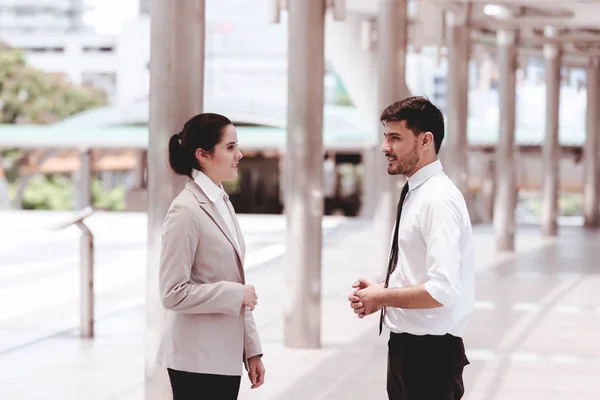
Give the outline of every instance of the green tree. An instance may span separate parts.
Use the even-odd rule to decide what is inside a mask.
[[[23,209],[67,210],[73,209],[73,185],[69,178],[59,175],[43,175],[32,178],[24,192],[23,205]]]
[[[28,65],[22,52],[11,48],[0,42],[0,124],[50,124],[77,113],[106,104],[104,92],[93,88],[77,86],[69,82],[60,75],[43,72]],[[13,162],[22,155],[20,151],[10,151],[2,150],[0,154],[0,208],[6,207],[9,195],[7,189],[7,180],[14,183],[17,171],[13,169],[5,169],[6,165],[17,164]],[[32,199],[31,204],[37,204],[40,208],[65,207],[63,196],[54,201],[45,200],[43,188],[41,197]],[[50,185],[55,187],[57,192],[64,193],[66,189],[59,181],[51,180]],[[36,181],[35,184],[43,186],[42,182]]]
[[[71,178],[61,175],[41,175],[32,178],[24,192],[23,201],[23,209],[62,210],[73,210],[74,188]],[[100,181],[97,177],[93,177],[91,183],[92,205],[95,209],[99,209],[111,211],[125,211],[125,190],[124,186],[118,186],[112,189],[105,189]],[[13,186],[12,191],[16,191]],[[14,192],[10,197],[14,197]]]
[[[0,43],[0,123],[20,123],[46,124],[56,122],[69,116],[91,108],[102,106],[106,103],[103,92],[93,88],[77,86],[65,80],[62,76],[41,71],[28,65],[24,56],[20,50],[12,49]]]

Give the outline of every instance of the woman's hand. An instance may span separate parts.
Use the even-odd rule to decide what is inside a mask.
[[[257,297],[254,286],[250,285],[244,285],[244,289],[243,304],[248,307],[249,307],[252,312],[257,304]]]
[[[260,355],[252,357],[248,360],[248,372],[249,378],[252,384],[251,389],[254,389],[260,387],[264,383],[265,369],[261,359]]]

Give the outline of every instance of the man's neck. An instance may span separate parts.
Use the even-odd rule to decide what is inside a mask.
[[[417,172],[428,165],[432,164],[438,160],[437,156],[433,157],[435,158],[429,158],[425,160],[425,159],[418,163],[414,170],[409,174],[405,175],[407,179],[414,175]]]

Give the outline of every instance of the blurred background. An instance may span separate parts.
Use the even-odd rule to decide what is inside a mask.
[[[149,6],[147,1],[84,1],[3,0],[0,6],[1,76],[3,85],[0,109],[3,181],[0,185],[0,199],[3,208],[19,209],[74,210],[76,194],[73,188],[80,162],[77,152],[68,143],[71,137],[96,141],[111,149],[93,147],[92,206],[112,211],[143,209],[143,163],[148,131],[149,63]],[[282,199],[279,188],[279,158],[283,144],[287,95],[287,23],[268,24],[269,1],[226,1],[206,2],[206,39],[205,98],[207,108],[220,110],[236,120],[245,157],[239,178],[227,187],[238,213],[281,213]],[[354,73],[344,57],[368,57],[368,42],[348,56],[335,36],[327,42],[325,78],[324,140],[330,152],[325,167],[327,178],[327,214],[336,213],[353,216],[359,214],[362,201],[361,186],[362,172],[361,153],[365,143],[372,141],[372,122],[364,105],[370,94],[352,79]],[[515,141],[535,152],[536,161],[523,154],[519,158],[520,180],[518,220],[539,221],[542,172],[538,162],[544,137],[545,113],[536,111],[540,99],[545,96],[544,65],[540,58],[521,57],[517,73],[516,96],[517,100]],[[491,157],[488,152],[498,138],[499,76],[496,51],[475,42],[469,65],[468,135],[470,147],[470,189],[483,197],[483,182]],[[585,68],[562,68],[559,141],[570,153],[561,162],[560,216],[581,216],[581,152],[585,138],[586,84]],[[434,46],[413,46],[406,59],[407,84],[412,93],[426,95],[443,110],[446,100],[447,63]],[[66,143],[62,148],[35,143],[38,137],[56,134]],[[345,24],[355,23],[364,30],[369,18],[349,16]],[[335,34],[358,34],[350,29]],[[13,141],[18,147],[8,148]]]
[[[599,196],[600,76],[600,1],[432,1],[368,0],[326,1],[322,126],[321,166],[306,173],[321,176],[322,228],[315,265],[321,331],[317,345],[291,345],[284,333],[290,283],[289,227],[285,218],[285,158],[293,149],[288,146],[288,108],[295,95],[289,91],[290,35],[286,4],[297,0],[181,0],[205,6],[203,109],[227,115],[237,127],[243,157],[237,179],[223,183],[241,220],[248,247],[245,269],[262,299],[255,316],[266,347],[267,384],[257,392],[242,388],[240,398],[306,399],[385,398],[385,340],[376,336],[375,321],[357,321],[344,301],[352,281],[359,275],[377,277],[385,271],[378,252],[389,239],[389,232],[378,228],[380,190],[391,191],[375,177],[384,173],[370,157],[380,146],[383,75],[381,50],[388,2],[406,10],[406,19],[390,19],[405,28],[406,47],[399,40],[400,87],[391,98],[424,94],[445,113],[448,152],[441,159],[467,198],[476,236],[478,302],[466,342],[472,365],[466,369],[467,399],[599,399],[600,351],[596,338],[600,323],[600,304],[597,297]],[[162,148],[150,131],[150,113],[151,0],[0,0],[0,343],[0,399],[161,399],[163,395],[152,389],[152,352],[160,314],[152,300],[153,219],[162,220],[161,210],[149,209],[149,170],[167,168],[148,155],[151,148]],[[95,334],[85,336],[83,271],[93,264]],[[83,240],[94,240],[91,263]],[[368,365],[357,379],[356,358]],[[84,217],[90,234],[72,222]],[[463,165],[451,158],[457,152],[466,156]],[[184,45],[193,48],[195,38],[183,36]],[[549,68],[557,68],[558,78],[548,77]],[[316,385],[310,390],[302,385],[308,379]],[[291,179],[303,170],[296,164]],[[465,75],[455,72],[462,61]],[[160,133],[165,139],[178,130]]]

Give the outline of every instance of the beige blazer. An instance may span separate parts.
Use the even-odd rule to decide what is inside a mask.
[[[168,310],[163,334],[156,362],[168,368],[190,372],[240,376],[243,372],[242,365],[251,357],[263,354],[252,313],[243,306],[243,287],[245,280],[243,265],[245,249],[244,241],[231,203],[227,201],[235,226],[240,247],[239,251],[225,222],[214,205],[196,183],[190,179],[183,190],[172,203],[163,224],[159,274],[159,287],[162,304]]]

